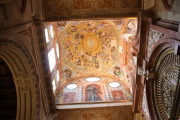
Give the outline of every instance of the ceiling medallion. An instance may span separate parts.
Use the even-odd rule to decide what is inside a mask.
[[[111,82],[110,81],[109,86],[115,88],[120,86],[120,83],[116,82]]]
[[[87,80],[85,81],[91,82],[95,82],[100,80],[100,78],[96,77],[90,77],[85,79]]]
[[[97,50],[98,46],[99,48],[99,43],[97,39],[98,38],[96,38],[92,36],[89,36],[85,37],[82,41],[82,45],[83,47],[86,51],[91,52]]]
[[[68,86],[67,84],[67,89],[73,89],[77,88],[77,84],[69,84]]]

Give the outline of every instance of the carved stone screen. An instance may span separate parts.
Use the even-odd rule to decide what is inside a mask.
[[[157,81],[155,83],[155,89],[156,105],[157,105],[160,116],[163,119],[169,119],[170,117],[174,97],[177,83],[179,71],[180,64],[180,60],[179,56],[174,55],[174,53],[170,53],[164,57],[160,63],[159,68],[158,66],[157,77]]]

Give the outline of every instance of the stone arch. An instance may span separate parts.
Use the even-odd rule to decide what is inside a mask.
[[[151,51],[150,54],[149,58],[146,60],[148,60],[147,69],[150,73],[151,77],[150,76],[147,82],[146,80],[146,92],[148,107],[151,118],[151,119],[155,120],[164,119],[166,118],[161,118],[161,114],[158,109],[159,109],[157,105],[156,96],[155,98],[156,94],[155,91],[156,91],[154,86],[155,82],[156,81],[158,80],[158,76],[160,76],[158,71],[159,67],[163,68],[162,67],[162,65],[160,67],[160,64],[163,60],[164,59],[168,59],[169,56],[169,62],[177,61],[178,57],[175,55],[174,54],[175,46],[180,44],[180,42],[174,39],[163,38],[165,39],[160,39],[156,42]],[[165,64],[164,66],[166,66]]]
[[[150,56],[147,58],[148,62],[148,70],[152,71],[153,70],[155,69],[155,65],[157,64],[158,60],[164,52],[170,49],[175,49],[176,44],[180,45],[180,42],[174,39],[169,39],[171,38],[167,39],[166,38],[164,39],[159,39],[154,45],[150,52]]]
[[[18,41],[14,40],[16,39],[11,39],[1,38],[0,41],[0,56],[6,63],[10,69],[12,73],[16,89],[17,99],[17,110],[16,119],[19,120],[31,120],[40,119],[39,113],[40,109],[39,92],[39,79],[36,70],[35,66],[34,61],[30,53],[24,45]]]

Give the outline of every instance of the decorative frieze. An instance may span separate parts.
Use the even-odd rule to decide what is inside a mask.
[[[67,105],[56,105],[57,109],[67,109],[82,108],[90,108],[99,107],[103,107],[118,106],[123,106],[132,105],[132,102],[120,102],[116,103],[101,103],[91,104],[93,103],[89,104],[81,104]]]

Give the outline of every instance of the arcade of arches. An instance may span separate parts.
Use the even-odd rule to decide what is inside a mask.
[[[0,100],[0,119],[5,120],[105,120],[176,120],[180,119],[180,78],[179,74],[180,62],[180,17],[179,0],[154,0],[150,1],[144,0],[48,0],[0,0]]]

